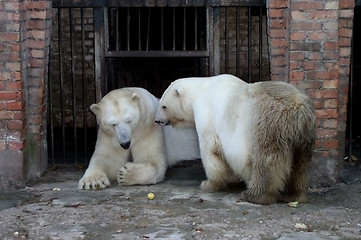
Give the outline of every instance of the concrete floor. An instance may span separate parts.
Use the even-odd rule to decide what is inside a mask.
[[[143,239],[302,239],[361,239],[361,169],[359,165],[347,168],[342,176],[343,181],[331,187],[308,190],[309,203],[291,207],[284,202],[268,206],[261,206],[239,201],[239,190],[235,189],[224,192],[202,192],[199,188],[199,184],[205,177],[202,167],[198,165],[169,169],[165,182],[154,185],[121,187],[114,184],[109,188],[97,191],[77,190],[77,183],[84,171],[72,171],[67,168],[49,172],[39,181],[19,190],[0,191],[0,239]],[[150,191],[155,194],[154,200],[148,200],[147,195]]]

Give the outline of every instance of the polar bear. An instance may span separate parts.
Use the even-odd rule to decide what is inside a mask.
[[[90,161],[88,168],[83,176],[80,180],[78,186],[81,189],[102,189],[110,185],[112,181],[118,180],[119,185],[154,184],[164,180],[166,169],[181,160],[191,160],[200,158],[198,139],[194,128],[183,129],[180,131],[171,127],[164,128],[154,123],[155,115],[159,100],[146,90],[141,88],[123,88],[112,91],[103,97],[99,103],[91,105],[90,110],[95,114],[99,127],[95,149]]]
[[[156,123],[163,125],[171,125],[175,127],[190,127],[195,126],[198,134],[202,162],[208,179],[201,183],[201,189],[208,190],[218,190],[223,189],[230,183],[242,181],[246,183],[247,189],[242,195],[243,200],[253,203],[262,204],[271,204],[277,201],[306,201],[305,191],[308,179],[308,175],[315,139],[315,117],[312,103],[309,97],[294,86],[283,82],[261,82],[249,84],[234,76],[226,74],[207,78],[185,78],[174,81],[166,90],[161,98],[156,117]]]

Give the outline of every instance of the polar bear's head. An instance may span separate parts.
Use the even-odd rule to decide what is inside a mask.
[[[179,79],[171,84],[164,93],[160,100],[158,109],[156,113],[156,117],[155,122],[163,126],[168,124],[174,127],[194,127],[194,119],[192,105],[192,93],[188,91],[187,87],[188,79]]]
[[[134,92],[124,89],[119,89],[111,92],[104,96],[100,102],[96,104],[91,105],[90,109],[95,115],[100,129],[111,138],[121,146],[125,150],[129,148],[131,144],[132,136],[132,132],[138,124],[140,119],[140,110],[139,112],[140,97],[138,93]]]

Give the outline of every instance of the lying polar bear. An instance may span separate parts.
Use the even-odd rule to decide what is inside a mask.
[[[260,82],[252,84],[248,84],[238,78],[231,75],[221,75],[207,78],[190,78],[180,79],[172,83],[162,96],[156,116],[156,122],[162,125],[169,124],[176,127],[186,127],[195,126],[198,134],[202,161],[208,179],[201,184],[201,188],[205,190],[219,190],[224,188],[230,183],[242,180],[246,183],[248,189],[243,195],[244,200],[254,203],[269,204],[279,201],[306,201],[305,192],[307,185],[308,174],[316,135],[316,120],[313,108],[313,104],[309,97],[292,85],[282,82]]]
[[[119,185],[154,184],[164,180],[166,168],[182,160],[200,159],[199,147],[195,128],[175,129],[171,127],[162,127],[154,123],[156,110],[160,101],[146,90],[141,88],[121,88],[123,89],[114,90],[103,97],[99,103],[91,105],[90,110],[95,114],[99,127],[95,150],[89,164],[89,166],[84,175],[80,180],[78,186],[81,189],[103,189],[110,185],[112,181],[118,180]]]

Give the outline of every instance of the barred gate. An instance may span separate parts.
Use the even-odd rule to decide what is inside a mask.
[[[87,165],[93,151],[96,139],[96,120],[89,110],[91,104],[99,101],[105,94],[113,89],[130,86],[143,87],[159,98],[170,82],[180,77],[197,76],[207,76],[225,73],[231,73],[249,82],[269,80],[269,64],[266,36],[266,19],[265,0],[250,1],[246,0],[236,1],[158,1],[151,6],[149,1],[85,1],[53,0],[53,30],[51,38],[51,51],[49,69],[48,128],[49,165],[73,165],[82,167]]]

